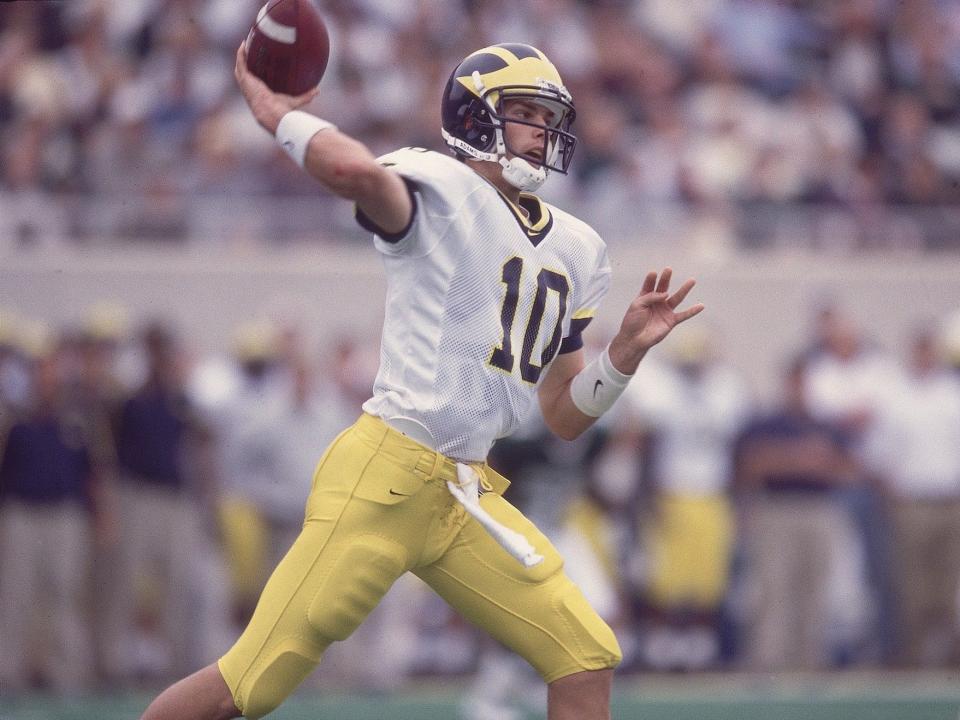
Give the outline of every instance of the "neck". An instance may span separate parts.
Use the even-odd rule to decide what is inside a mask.
[[[502,169],[498,163],[487,161],[478,161],[468,160],[469,166],[476,172],[497,188],[506,198],[519,207],[520,190],[509,183],[503,178]]]

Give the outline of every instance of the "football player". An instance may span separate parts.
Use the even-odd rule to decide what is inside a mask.
[[[347,638],[402,573],[414,572],[468,619],[526,659],[549,684],[549,720],[608,718],[612,673],[622,656],[615,637],[565,574],[561,557],[541,532],[501,496],[508,483],[484,463],[494,440],[510,433],[537,399],[550,429],[563,438],[574,439],[614,403],[647,351],[678,325],[703,310],[700,304],[677,310],[694,285],[692,278],[670,293],[671,269],[648,273],[614,338],[600,356],[586,363],[580,337],[609,286],[610,268],[604,243],[588,225],[533,195],[551,172],[566,173],[574,152],[574,104],[556,69],[540,50],[524,44],[500,44],[471,53],[454,69],[442,97],[442,134],[453,156],[410,147],[378,159],[362,144],[320,118],[299,110],[317,91],[296,98],[277,94],[248,72],[242,46],[237,52],[235,76],[253,115],[299,165],[329,191],[355,203],[358,222],[373,233],[373,245],[383,255],[388,281],[379,373],[362,417],[327,447],[314,476],[302,533],[269,580],[249,626],[222,659],[166,690],[145,712],[145,719],[261,717],[278,706],[315,667],[329,643]]]

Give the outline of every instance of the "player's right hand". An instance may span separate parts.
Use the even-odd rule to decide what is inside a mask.
[[[241,43],[236,53],[235,70],[235,77],[246,102],[258,123],[270,133],[274,135],[280,120],[287,112],[303,106],[313,100],[319,91],[319,87],[315,87],[300,96],[292,96],[272,91],[262,80],[249,71],[246,61],[246,50],[245,43]]]

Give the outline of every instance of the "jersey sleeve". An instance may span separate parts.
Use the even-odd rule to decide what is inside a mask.
[[[407,228],[396,234],[385,233],[357,207],[356,212],[357,223],[374,234],[374,245],[378,251],[387,255],[399,255],[422,256],[430,253],[442,239],[476,180],[472,177],[474,173],[453,159],[438,153],[417,148],[404,148],[378,158],[380,163],[398,173],[406,184],[413,203],[413,211]]]
[[[560,346],[559,353],[569,353],[580,349],[583,345],[582,333],[594,318],[601,302],[609,290],[611,278],[611,267],[605,246],[601,245],[596,264],[593,272],[586,283],[586,287],[573,311],[569,331],[562,341]]]

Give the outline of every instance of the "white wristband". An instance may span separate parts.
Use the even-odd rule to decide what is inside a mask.
[[[583,368],[574,378],[570,387],[571,398],[575,406],[583,413],[591,417],[599,417],[613,406],[628,384],[632,376],[623,374],[612,365],[607,347],[601,354]]]
[[[334,124],[303,111],[293,110],[283,115],[278,124],[275,136],[283,149],[300,167],[304,167],[309,142],[316,133],[329,129],[337,129]]]

